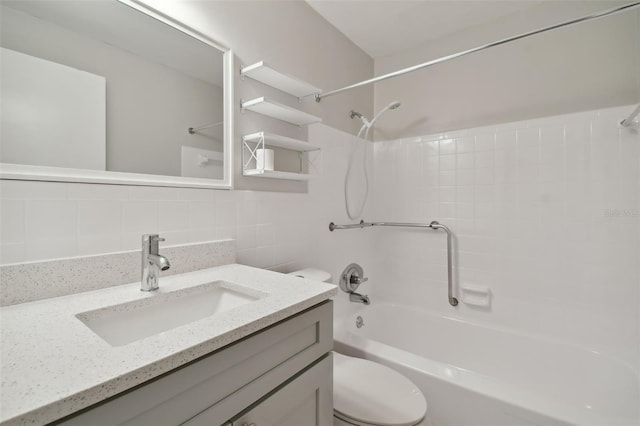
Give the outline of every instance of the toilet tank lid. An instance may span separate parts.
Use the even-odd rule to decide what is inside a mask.
[[[301,270],[300,270],[289,273],[291,275],[293,275],[308,279],[325,282],[331,282],[332,278],[329,272],[314,268],[306,268]]]

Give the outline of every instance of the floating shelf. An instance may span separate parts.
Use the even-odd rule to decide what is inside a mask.
[[[322,119],[307,113],[268,99],[265,97],[260,97],[258,98],[247,101],[241,103],[242,110],[248,110],[293,124],[300,126],[320,122],[322,121]]]
[[[266,65],[264,61],[247,66],[241,69],[241,75],[245,76],[280,90],[293,96],[300,98],[310,95],[321,93],[320,89],[310,84],[298,79],[282,73]]]
[[[243,142],[247,142],[260,143],[263,139],[265,145],[303,152],[315,151],[321,148],[313,145],[312,145],[307,142],[275,134],[264,132],[260,132],[243,136]]]
[[[315,177],[317,177],[309,174],[299,173],[278,171],[274,171],[257,169],[248,169],[243,171],[243,175],[248,176],[257,176],[267,178],[289,180],[305,181]]]

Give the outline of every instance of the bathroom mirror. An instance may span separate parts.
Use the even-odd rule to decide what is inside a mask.
[[[4,179],[42,180],[184,187],[230,188],[232,183],[233,52],[135,0],[68,1],[1,0],[0,5],[1,89],[0,177]]]

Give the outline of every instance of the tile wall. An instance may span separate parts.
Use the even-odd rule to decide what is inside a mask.
[[[375,297],[389,302],[420,306],[465,318],[586,344],[595,349],[605,348],[630,360],[638,360],[640,276],[640,135],[632,130],[619,128],[618,124],[634,107],[630,106],[384,142],[375,143],[374,211],[377,220],[426,222],[435,219],[450,227],[457,237],[457,281],[460,286],[487,286],[492,296],[490,307],[476,307],[463,302],[456,310],[448,305],[446,291],[446,239],[443,233],[390,229],[378,232]]]
[[[328,231],[328,222],[345,220],[342,191],[348,156],[352,149],[368,147],[368,162],[372,163],[372,147],[350,135],[321,124],[309,127],[309,142],[322,147],[324,169],[321,177],[311,181],[307,194],[152,187],[0,180],[0,264],[7,264],[139,249],[141,234],[157,232],[166,238],[165,246],[230,238],[237,240],[237,259],[239,263],[282,271],[311,266],[326,268],[336,276],[346,264],[350,252],[365,252],[350,249],[348,241],[340,241],[340,248],[336,250],[330,246],[345,235],[336,236]]]

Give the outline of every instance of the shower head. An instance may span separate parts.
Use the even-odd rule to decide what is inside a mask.
[[[369,126],[371,126],[376,122],[374,121],[378,120],[386,111],[396,109],[402,104],[398,101],[393,101],[384,108],[370,121]]]
[[[390,104],[389,103],[388,109],[391,110],[395,109],[401,106],[401,102],[397,101],[395,101]]]

